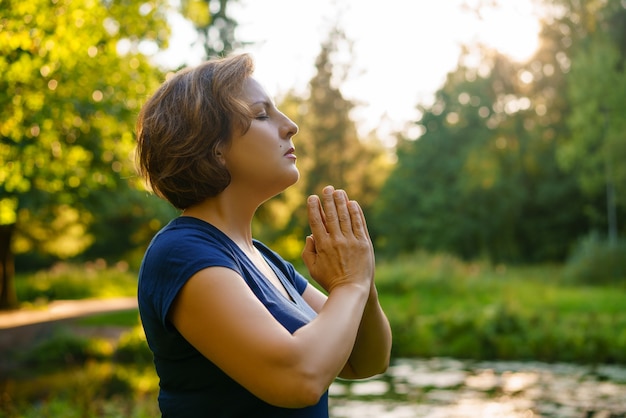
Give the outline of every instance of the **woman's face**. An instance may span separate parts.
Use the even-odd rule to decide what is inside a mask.
[[[252,193],[269,193],[273,196],[296,182],[300,176],[296,164],[296,156],[292,138],[298,131],[297,125],[276,108],[261,85],[254,78],[248,78],[244,84],[243,97],[250,107],[253,117],[250,127],[245,133],[235,132],[229,145],[222,153],[226,165],[231,175],[231,182],[229,187],[242,187]]]

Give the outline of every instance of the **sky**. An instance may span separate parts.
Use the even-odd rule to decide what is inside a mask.
[[[238,21],[237,40],[255,42],[243,50],[252,54],[256,64],[255,78],[261,82],[271,96],[277,98],[288,90],[303,91],[315,72],[314,64],[322,43],[327,37],[330,29],[336,23],[354,44],[351,77],[341,88],[343,96],[358,103],[353,116],[362,135],[373,129],[382,137],[393,135],[418,117],[417,104],[430,104],[436,90],[442,86],[447,73],[456,67],[462,44],[480,42],[495,48],[517,60],[528,58],[537,47],[539,24],[532,0],[504,0],[498,9],[482,10],[479,16],[461,7],[462,3],[474,5],[481,0],[315,0],[239,0],[229,5],[229,14]],[[195,37],[195,32],[180,16],[172,15],[170,20],[173,31],[169,50],[158,55],[157,61],[162,63],[195,65],[201,61],[202,50],[189,47]]]

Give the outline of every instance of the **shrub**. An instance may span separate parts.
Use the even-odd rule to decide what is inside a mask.
[[[49,302],[54,300],[69,299],[74,300],[88,298],[103,298],[119,296],[134,296],[136,292],[137,281],[135,272],[129,270],[128,265],[123,262],[118,263],[112,267],[103,260],[95,260],[97,261],[80,264],[59,263],[50,269],[41,271],[24,277],[17,276],[15,281],[18,298],[22,303],[33,303],[37,304]]]
[[[568,260],[565,267],[564,273],[564,277],[574,283],[594,285],[599,284],[617,284],[622,285],[626,284],[626,240],[622,239],[615,242],[610,242],[602,239],[596,234],[592,234],[583,240],[576,246]]]
[[[60,330],[53,334],[51,338],[36,345],[30,349],[18,355],[18,359],[22,362],[31,365],[55,369],[70,365],[76,365],[81,364],[90,359],[104,359],[110,354],[107,346],[100,344],[100,340],[94,339],[89,339],[76,336],[64,330]]]
[[[143,330],[140,325],[125,333],[121,336],[115,354],[116,361],[123,363],[127,363],[144,364],[151,363],[153,359],[152,353],[148,346]]]

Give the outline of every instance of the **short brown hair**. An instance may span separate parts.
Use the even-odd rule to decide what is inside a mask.
[[[219,158],[220,149],[229,144],[233,130],[240,129],[243,133],[249,128],[252,118],[249,108],[241,98],[244,81],[254,72],[254,62],[247,53],[208,61],[196,67],[185,68],[163,83],[144,105],[139,114],[136,126],[137,142],[137,151],[136,155],[138,172],[157,195],[165,199],[178,209],[185,209],[223,191],[230,182],[230,174]]]

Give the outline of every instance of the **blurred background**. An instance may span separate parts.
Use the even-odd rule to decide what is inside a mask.
[[[626,193],[626,0],[445,0],[434,2],[331,0],[316,1],[253,0],[0,0],[0,344],[20,329],[8,326],[8,313],[46,310],[57,301],[134,297],[138,266],[151,237],[178,213],[146,190],[134,169],[134,121],[143,102],[171,72],[211,57],[240,52],[251,52],[257,65],[255,76],[267,89],[280,109],[300,126],[295,141],[302,180],[261,207],[254,221],[254,233],[304,272],[299,257],[308,228],[305,200],[328,183],[344,189],[364,207],[377,254],[379,291],[394,330],[395,368],[358,395],[357,388],[338,381],[331,393],[335,416],[430,416],[435,407],[457,408],[440,416],[624,416],[626,409]],[[21,347],[6,346],[0,374],[0,417],[45,416],[105,416],[154,416],[156,383],[135,310],[130,309],[82,323],[49,322]],[[567,399],[554,400],[543,387],[543,398],[528,393],[565,376],[572,388],[587,382],[592,394],[585,397],[571,388]],[[91,380],[99,384],[63,391],[50,382]],[[503,407],[495,415],[487,413],[489,404]],[[439,376],[433,380],[415,382],[416,376]],[[525,383],[512,390],[509,377]],[[474,409],[458,399],[475,400]],[[555,370],[545,365],[568,364]]]

